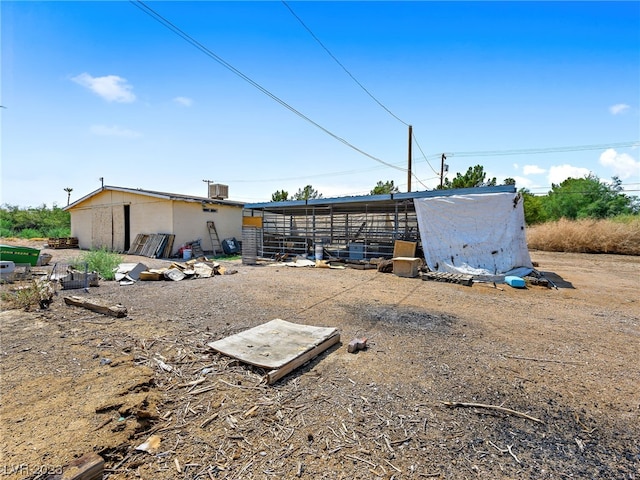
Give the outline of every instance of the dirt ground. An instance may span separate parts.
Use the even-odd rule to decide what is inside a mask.
[[[59,290],[48,310],[1,310],[0,479],[42,479],[89,451],[104,457],[107,479],[268,479],[272,478],[383,479],[427,478],[542,479],[549,478],[640,479],[640,257],[532,252],[531,257],[558,288],[533,286],[518,290],[505,285],[475,284],[471,287],[396,276],[374,270],[298,268],[277,264],[242,265],[240,261],[220,261],[237,274],[177,282],[141,282],[128,286],[103,281],[89,290]],[[213,352],[206,344],[276,318],[304,324],[339,328],[342,342],[269,387],[262,381],[265,372]],[[127,308],[127,317],[115,318],[63,303],[66,295],[79,295],[108,305],[121,304]],[[347,345],[355,337],[368,337],[368,349],[348,354]],[[134,449],[155,434],[161,443],[152,453]],[[58,263],[80,252],[72,250],[46,250]],[[156,268],[170,262],[140,257],[125,257]]]

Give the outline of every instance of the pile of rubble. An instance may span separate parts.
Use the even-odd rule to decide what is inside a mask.
[[[222,266],[219,263],[208,260],[205,256],[200,258],[189,260],[183,263],[177,262],[172,262],[168,267],[158,268],[148,268],[144,263],[123,263],[118,266],[115,275],[115,280],[122,285],[130,285],[140,281],[161,281],[165,280],[178,281],[190,279],[209,278],[215,275],[225,275],[237,273],[237,270],[230,270]]]

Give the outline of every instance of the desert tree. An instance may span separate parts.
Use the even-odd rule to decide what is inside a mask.
[[[69,187],[64,188],[64,190],[67,194],[67,205],[71,204],[70,203],[70,197],[71,193],[73,190],[73,188]]]
[[[384,182],[382,181],[378,181],[375,187],[371,190],[370,195],[397,193],[400,190],[394,184],[393,180]]]

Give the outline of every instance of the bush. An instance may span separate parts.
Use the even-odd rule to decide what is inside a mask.
[[[114,269],[122,262],[122,256],[104,249],[92,250],[82,254],[77,259],[75,264],[82,271],[84,267],[80,268],[79,265],[88,264],[88,270],[91,272],[97,272],[103,280],[113,280],[115,277]]]
[[[43,236],[42,232],[38,230],[31,228],[25,228],[18,233],[18,237],[23,239],[27,239],[42,238]]]
[[[599,253],[640,255],[640,215],[624,215],[611,219],[603,220],[585,219],[574,221],[563,219],[534,226],[527,229],[528,248],[546,251],[555,251],[585,253]]]
[[[52,300],[55,291],[54,287],[50,281],[40,279],[32,280],[29,285],[12,292],[3,292],[1,296],[2,301],[9,308],[23,309],[28,311],[38,305],[41,309],[47,308]]]
[[[46,237],[49,238],[66,238],[71,236],[71,233],[70,228],[62,227],[56,227],[49,229],[46,233]]]

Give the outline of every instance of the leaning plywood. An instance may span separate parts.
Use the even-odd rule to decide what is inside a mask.
[[[275,319],[266,323],[220,340],[207,344],[213,349],[223,354],[249,364],[270,370],[266,377],[269,384],[273,383],[340,341],[340,337],[337,329],[330,327],[318,327],[295,324],[279,319]]]

